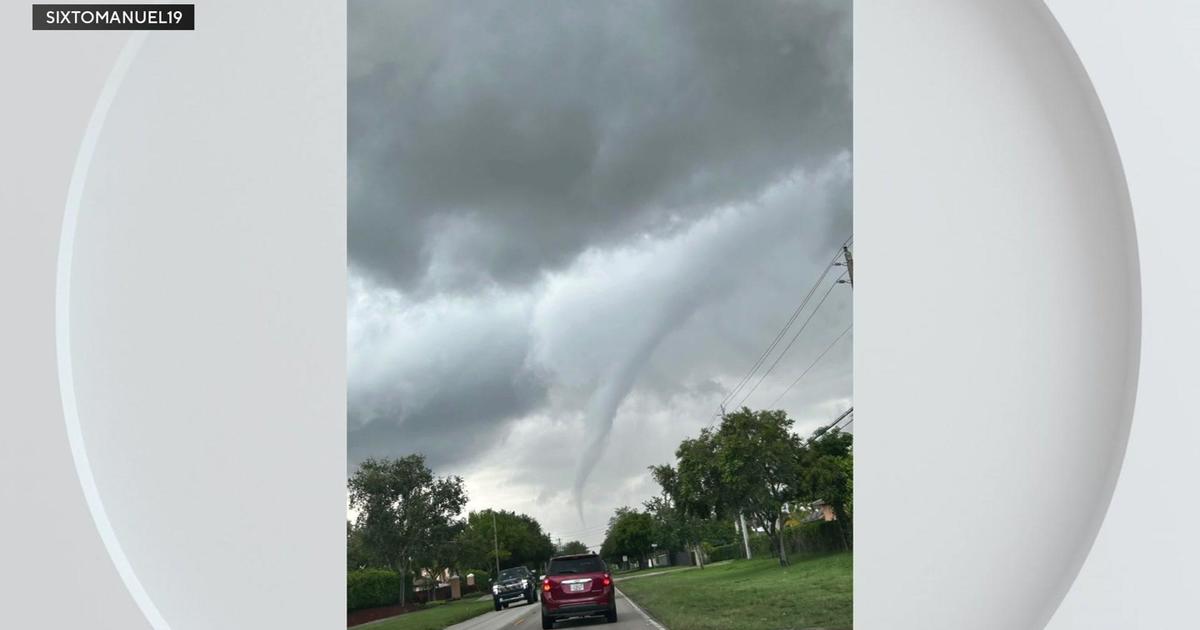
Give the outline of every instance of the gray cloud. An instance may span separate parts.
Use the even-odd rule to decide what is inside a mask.
[[[522,509],[560,533],[603,521],[616,505],[639,502],[654,490],[644,466],[669,460],[677,440],[696,432],[773,336],[849,231],[850,59],[849,2],[388,2],[350,3],[350,128],[349,465],[367,456],[424,452],[439,472],[466,475],[473,505]],[[839,414],[851,392],[848,339],[780,403],[808,429]],[[791,352],[748,403],[761,406],[772,400],[849,321],[849,289],[838,288]]]
[[[349,238],[351,262],[358,272],[407,290],[473,289],[491,283],[526,283],[548,268],[561,268],[587,247],[615,243],[636,234],[666,232],[709,212],[713,206],[753,196],[774,180],[798,168],[812,168],[848,145],[850,122],[848,2],[628,2],[596,3],[498,1],[462,3],[351,3],[349,131],[351,188]]]

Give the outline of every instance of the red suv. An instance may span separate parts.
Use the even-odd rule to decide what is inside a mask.
[[[611,576],[604,562],[596,553],[555,557],[551,559],[541,586],[541,612],[543,629],[553,628],[556,621],[576,617],[603,615],[610,624],[617,621],[615,590]]]

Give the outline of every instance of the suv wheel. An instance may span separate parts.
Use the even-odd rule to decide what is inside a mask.
[[[611,623],[617,623],[617,614],[615,604],[605,613],[606,622]]]
[[[543,610],[541,617],[543,630],[549,630],[555,627],[555,623],[553,619],[546,616],[545,612]]]

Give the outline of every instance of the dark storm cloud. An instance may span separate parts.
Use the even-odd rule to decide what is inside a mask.
[[[353,278],[350,289],[349,320],[350,361],[348,390],[349,460],[351,468],[368,456],[389,456],[416,451],[424,454],[434,466],[470,457],[493,438],[502,421],[523,415],[544,401],[546,386],[536,371],[525,366],[530,339],[528,297],[522,296],[487,295],[475,300],[435,299],[414,304],[397,292]]]
[[[494,2],[352,2],[350,12],[349,144],[351,181],[349,239],[351,263],[357,273],[408,292],[474,289],[496,283],[512,286],[534,282],[544,271],[565,267],[585,248],[613,244],[640,233],[660,234],[677,230],[721,205],[750,197],[787,172],[818,165],[848,145],[850,118],[848,2]]]

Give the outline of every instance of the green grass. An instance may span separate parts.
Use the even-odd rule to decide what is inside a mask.
[[[807,628],[849,628],[852,624],[852,553],[839,553],[794,559],[790,567],[781,568],[775,559],[736,561],[721,565],[619,582],[618,586],[627,596],[670,629],[707,630],[797,630]]]
[[[471,598],[443,604],[432,604],[427,608],[389,619],[356,626],[365,630],[442,630],[446,627],[472,618],[492,610],[494,605],[491,599],[480,601],[472,594]]]

